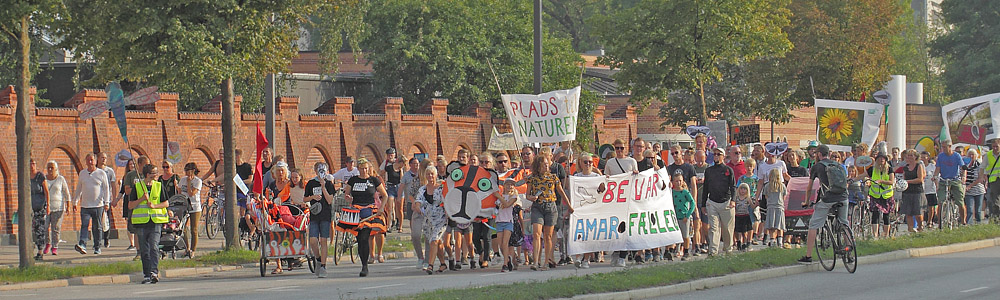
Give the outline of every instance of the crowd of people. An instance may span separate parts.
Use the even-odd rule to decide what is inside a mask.
[[[706,135],[697,135],[693,147],[670,146],[667,157],[661,157],[661,144],[638,139],[613,141],[613,153],[604,157],[574,150],[570,142],[521,148],[516,154],[504,151],[475,154],[462,148],[452,160],[442,155],[427,158],[407,157],[390,148],[381,162],[348,157],[344,167],[334,172],[324,162],[311,166],[316,177],[306,180],[302,171],[292,168],[269,148],[263,151],[260,172],[266,197],[314,211],[307,227],[312,252],[319,253],[317,276],[326,277],[327,246],[333,229],[357,235],[362,277],[369,275],[369,264],[384,262],[383,247],[386,232],[401,232],[406,221],[419,268],[428,274],[498,266],[501,273],[516,270],[521,266],[540,271],[570,264],[582,269],[607,260],[614,266],[651,261],[670,260],[750,250],[752,245],[791,248],[805,240],[809,243],[835,202],[866,206],[871,212],[870,226],[877,237],[887,236],[890,212],[906,216],[908,231],[927,230],[939,222],[938,203],[951,200],[960,208],[962,224],[987,222],[989,217],[997,217],[1000,194],[1000,141],[993,139],[984,153],[942,141],[937,156],[911,149],[886,149],[860,144],[848,152],[831,151],[828,146],[812,142],[803,150],[790,149],[785,142],[711,148]],[[33,230],[40,260],[46,255],[58,255],[61,220],[69,209],[81,216],[79,239],[74,246],[76,252],[100,254],[107,241],[111,208],[120,206],[128,227],[129,250],[137,249],[136,258],[143,261],[144,284],[158,282],[158,242],[161,226],[169,215],[167,199],[183,194],[188,200],[190,216],[185,236],[187,257],[196,256],[201,211],[211,203],[202,203],[203,188],[223,184],[221,160],[214,162],[203,175],[196,163],[186,163],[182,174],[173,173],[174,165],[164,160],[159,168],[143,155],[129,162],[121,181],[107,162],[106,153],[87,154],[75,188],[71,190],[55,161],[47,162],[43,173],[32,164]],[[637,251],[597,252],[570,257],[567,253],[572,198],[565,192],[570,176],[608,176],[640,172],[653,168],[668,171],[676,215],[683,239],[681,244]],[[443,210],[443,186],[451,162],[494,170],[499,174],[502,188],[497,189],[497,213],[465,225],[450,219]],[[820,195],[809,195],[808,204],[816,200],[807,238],[788,236],[785,220],[787,182],[794,177],[808,177],[821,183]],[[338,223],[334,202],[339,189],[361,219],[352,223]],[[251,187],[255,169],[236,149],[236,173]],[[843,192],[829,187],[838,183],[828,170],[842,170],[847,181]],[[246,215],[248,196],[239,191],[238,200],[241,215]],[[838,215],[846,223],[848,204]],[[283,272],[280,259],[274,273]],[[810,262],[808,254],[799,261]],[[93,235],[93,247],[86,245]]]

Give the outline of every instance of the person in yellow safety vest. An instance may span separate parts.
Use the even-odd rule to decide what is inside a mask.
[[[144,279],[141,284],[158,283],[158,261],[160,257],[158,247],[161,231],[161,224],[168,223],[167,208],[170,202],[163,200],[161,183],[155,180],[159,169],[154,165],[148,164],[142,168],[143,180],[135,183],[135,187],[129,197],[128,207],[132,209],[131,222],[137,231],[137,241],[143,269]]]
[[[888,158],[885,154],[880,152],[876,157],[874,165],[869,169],[868,174],[872,182],[869,189],[869,195],[871,199],[871,204],[872,218],[871,222],[872,226],[872,231],[877,238],[879,235],[879,228],[882,228],[884,237],[888,237],[889,229],[889,215],[893,210],[894,206],[893,191],[893,185],[895,181],[895,176],[888,162]],[[881,218],[881,226],[879,226]]]
[[[990,151],[985,152],[983,156],[985,160],[981,167],[977,181],[987,186],[988,197],[985,202],[990,218],[995,218],[1000,217],[1000,137],[995,137],[990,140]]]

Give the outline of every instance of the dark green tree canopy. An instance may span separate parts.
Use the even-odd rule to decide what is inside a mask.
[[[941,3],[943,19],[949,29],[931,43],[931,54],[942,59],[945,64],[943,76],[949,93],[957,100],[974,96],[1000,92],[1000,41],[1000,0],[983,0],[979,1],[957,0],[946,0]]]

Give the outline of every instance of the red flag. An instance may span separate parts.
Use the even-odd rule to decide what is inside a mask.
[[[259,128],[259,124],[257,124],[256,151],[256,159],[254,168],[252,192],[260,195],[263,191],[262,166],[262,153],[265,148],[269,145],[269,143],[266,137]]]
[[[866,94],[867,93],[863,92],[859,101],[861,102],[865,102],[866,100]]]

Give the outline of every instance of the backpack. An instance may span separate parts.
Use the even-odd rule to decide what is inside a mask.
[[[837,194],[844,194],[847,190],[848,183],[846,170],[836,162],[831,160],[823,160],[819,161],[824,165],[828,181],[826,186],[824,186],[826,193]]]

